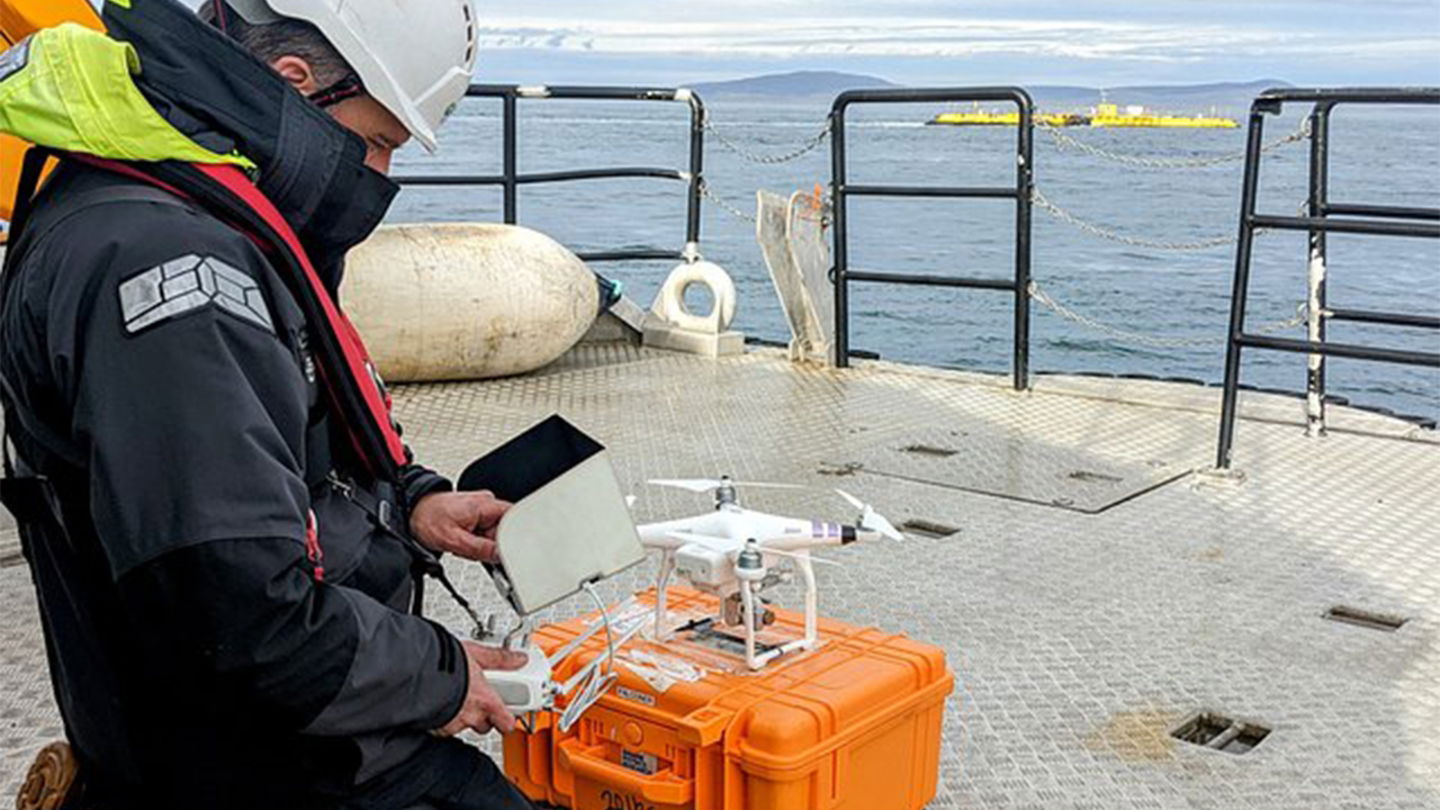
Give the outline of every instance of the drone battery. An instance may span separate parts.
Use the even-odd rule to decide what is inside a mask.
[[[617,684],[566,733],[559,732],[553,714],[539,713],[535,726],[505,736],[505,773],[532,799],[578,810],[919,810],[935,796],[938,774],[941,722],[954,681],[942,650],[898,635],[821,619],[819,648],[780,659],[757,673],[721,672],[710,666],[700,680],[675,679],[661,688],[622,663]],[[713,647],[692,657],[689,642],[634,641],[620,653],[622,660],[654,657],[713,662]],[[671,588],[668,595],[673,614],[714,613],[721,607],[715,598],[692,590]],[[552,653],[580,633],[592,616],[539,629],[534,641]],[[559,678],[583,665],[603,650],[603,639],[593,638],[555,668]],[[804,616],[778,608],[776,627],[800,635]],[[653,604],[654,591],[639,595],[642,603]]]
[[[735,580],[734,565],[725,551],[692,543],[678,549],[675,556],[676,570],[678,574],[693,583],[709,586],[722,586]]]

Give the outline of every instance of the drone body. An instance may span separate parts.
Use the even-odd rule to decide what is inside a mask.
[[[778,516],[743,508],[738,502],[735,483],[725,476],[718,480],[656,480],[649,483],[701,492],[715,492],[715,510],[691,517],[637,526],[642,544],[661,553],[657,590],[655,633],[657,640],[667,639],[672,629],[666,626],[666,589],[671,574],[680,576],[697,589],[721,598],[720,624],[743,627],[747,665],[754,670],[791,651],[811,648],[818,642],[818,597],[812,563],[825,561],[810,557],[811,549],[889,537],[898,541],[902,537],[890,522],[851,495],[836,491],[862,511],[855,525]],[[805,636],[757,655],[755,633],[774,620],[774,614],[765,608],[761,595],[768,587],[789,581],[788,573],[770,570],[786,559],[794,562],[806,584]],[[796,489],[804,487],[773,484],[749,484],[737,486]]]
[[[738,582],[734,570],[735,557],[751,539],[755,539],[761,552],[766,555],[766,567],[780,562],[780,557],[819,546],[850,544],[863,535],[855,526],[782,517],[745,509],[734,503],[724,503],[712,512],[688,518],[638,526],[642,544],[649,548],[675,552],[677,573],[699,589],[712,592]]]

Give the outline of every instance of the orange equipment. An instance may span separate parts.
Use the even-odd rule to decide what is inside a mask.
[[[4,51],[36,31],[65,22],[77,22],[98,30],[103,30],[103,25],[94,7],[86,0],[0,0],[0,51]],[[0,219],[8,220],[11,215],[23,157],[29,145],[10,135],[0,134]]]
[[[819,648],[782,659],[756,673],[744,671],[743,661],[683,632],[665,644],[634,640],[618,653],[622,661],[668,659],[709,665],[700,680],[677,680],[662,691],[625,662],[618,666],[619,682],[565,734],[560,731],[552,713],[541,713],[531,730],[517,730],[503,740],[506,775],[532,799],[581,810],[919,810],[936,795],[942,715],[955,681],[942,650],[882,631],[821,620]],[[668,591],[671,617],[714,615],[720,608],[715,597],[674,587]],[[534,641],[550,655],[583,632],[597,615],[539,629]],[[555,668],[556,680],[563,680],[605,649],[605,634],[599,632]],[[776,622],[766,632],[802,634],[803,615],[776,608]],[[714,667],[718,655],[739,661],[737,668]],[[641,604],[654,605],[654,589],[639,596]]]

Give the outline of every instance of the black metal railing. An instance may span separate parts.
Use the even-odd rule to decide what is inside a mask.
[[[1440,368],[1440,353],[1328,342],[1326,324],[1332,320],[1440,330],[1440,318],[1419,314],[1371,311],[1329,307],[1327,299],[1327,233],[1341,233],[1440,239],[1440,208],[1429,208],[1341,203],[1329,201],[1330,115],[1339,104],[1393,105],[1440,104],[1440,88],[1406,88],[1402,89],[1273,89],[1259,95],[1251,108],[1225,372],[1217,467],[1223,469],[1230,467],[1238,402],[1239,377],[1243,348],[1258,348],[1310,355],[1307,383],[1307,420],[1311,433],[1323,432],[1325,422],[1325,358],[1337,357]],[[1246,333],[1245,322],[1254,234],[1260,229],[1303,231],[1309,234],[1309,332],[1305,341]],[[1280,216],[1256,213],[1265,115],[1278,115],[1286,103],[1310,104],[1311,147],[1309,161],[1309,191],[1306,216]]]
[[[1029,95],[1019,87],[970,87],[960,88],[857,90],[844,92],[835,99],[830,115],[832,143],[832,187],[834,212],[835,360],[839,367],[847,367],[850,355],[848,284],[854,281],[1007,291],[1014,295],[1014,337],[1012,371],[1014,388],[1021,391],[1028,387],[1029,359],[1031,233],[1033,177],[1033,104]],[[1013,102],[1019,111],[1016,157],[1016,179],[1013,187],[900,186],[850,184],[847,178],[845,114],[851,105],[944,102],[987,102]],[[992,199],[1014,200],[1016,208],[1015,266],[1013,278],[969,277],[853,271],[849,266],[847,201],[856,196],[915,198]]]
[[[647,178],[679,181],[687,183],[687,216],[684,248],[677,250],[654,248],[605,250],[578,254],[586,262],[688,260],[698,257],[701,225],[704,158],[705,107],[699,96],[686,89],[590,86],[530,86],[475,84],[468,89],[466,97],[499,98],[502,104],[502,175],[408,175],[394,178],[404,186],[498,186],[502,188],[504,223],[519,223],[518,191],[521,186],[604,179]],[[588,168],[564,171],[521,173],[518,166],[518,102],[523,99],[616,100],[687,103],[690,109],[689,166],[687,170],[651,167]]]

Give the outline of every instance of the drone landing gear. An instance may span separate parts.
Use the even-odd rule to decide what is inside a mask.
[[[675,631],[678,632],[690,632],[689,640],[694,643],[704,644],[722,652],[737,655],[745,655],[745,641],[743,637],[718,629],[714,617],[688,623]],[[780,649],[780,645],[769,644],[757,641],[757,650],[763,654]]]
[[[667,606],[667,600],[668,582],[675,568],[675,555],[673,550],[666,549],[661,555],[660,570],[657,580],[656,603],[654,635],[656,641],[662,643],[668,639],[670,634],[664,627],[668,615]]]
[[[773,623],[774,615],[763,603],[758,593],[764,579],[765,572],[763,567],[759,569],[738,565],[736,571],[739,578],[742,623],[745,633],[745,654],[747,666],[752,670],[759,670],[775,659],[792,652],[811,649],[818,643],[818,591],[812,563],[807,554],[797,554],[794,558],[805,582],[805,632],[803,638],[766,650],[759,649],[756,641],[757,623],[764,623],[765,614],[769,614]]]
[[[795,651],[813,649],[818,643],[818,590],[812,562],[807,552],[786,553],[800,572],[805,588],[804,634],[802,638],[779,645],[763,644],[756,639],[757,634],[776,622],[776,615],[760,596],[761,590],[780,581],[789,581],[766,569],[763,553],[752,540],[736,561],[734,586],[739,586],[727,596],[713,588],[707,592],[721,596],[720,616],[711,618],[711,632],[739,643],[742,639],[714,630],[716,621],[728,626],[739,626],[743,632],[743,650],[746,666],[752,671],[761,669],[779,657]],[[668,627],[668,584],[677,567],[675,551],[662,551],[656,587],[654,637],[658,644],[672,639],[677,631],[696,630],[697,641],[699,626],[694,623],[677,628]]]

